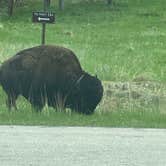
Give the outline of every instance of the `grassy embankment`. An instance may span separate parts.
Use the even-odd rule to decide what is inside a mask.
[[[92,74],[97,74],[99,78],[105,81],[131,81],[138,77],[143,77],[146,79],[164,83],[166,82],[166,51],[165,47],[166,43],[166,12],[165,8],[166,2],[161,0],[154,0],[150,1],[146,0],[139,1],[127,0],[117,0],[113,6],[108,6],[102,2],[89,3],[85,2],[70,4],[66,4],[66,9],[62,12],[53,4],[50,10],[55,10],[57,19],[55,25],[47,25],[47,43],[62,45],[71,49],[76,53],[84,69]],[[130,108],[116,108],[116,110],[109,110],[104,114],[100,105],[95,114],[91,116],[85,116],[72,113],[59,113],[47,107],[40,115],[32,112],[30,105],[23,99],[18,100],[19,111],[9,113],[5,106],[5,97],[4,92],[0,89],[0,124],[26,124],[65,125],[113,126],[134,127],[166,127],[166,114],[161,113],[158,108],[152,109],[151,105],[147,108],[138,109],[134,107]],[[42,4],[38,1],[32,2],[26,1],[25,7],[18,7],[15,11],[13,17],[9,18],[6,16],[0,16],[0,60],[1,62],[13,55],[20,50],[32,46],[40,44],[41,29],[41,25],[31,23],[31,12],[42,9]]]

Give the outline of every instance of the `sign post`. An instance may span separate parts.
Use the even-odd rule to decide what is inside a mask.
[[[46,23],[43,22],[42,25],[42,40],[41,44],[44,45],[45,43],[45,35]],[[46,0],[44,0],[43,5],[44,12],[45,12],[47,7],[47,3]]]
[[[54,23],[55,21],[55,14],[54,12],[50,12],[46,11],[47,7],[47,0],[44,0],[44,11],[42,12],[33,12],[32,15],[32,21],[36,23],[42,23],[42,31],[41,40],[41,44],[44,45],[45,43],[45,35],[46,27],[46,23]]]

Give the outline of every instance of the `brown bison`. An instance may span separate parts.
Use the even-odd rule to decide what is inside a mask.
[[[81,66],[77,58],[73,52],[69,49],[58,46],[43,45],[23,50],[19,52],[14,56],[3,63],[0,68],[0,83],[7,94],[8,98],[7,101],[7,105],[10,110],[12,106],[16,108],[16,100],[20,94],[23,96],[30,102],[32,106],[38,110],[42,110],[42,109],[46,103],[50,106],[56,108],[60,105],[66,108],[70,108],[80,113],[89,114],[93,113],[97,105],[100,101],[103,95],[103,88],[100,80],[96,77],[90,75],[82,70]]]

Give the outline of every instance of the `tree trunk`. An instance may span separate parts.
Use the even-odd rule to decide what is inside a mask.
[[[62,10],[64,10],[64,0],[59,0],[59,8]]]
[[[51,0],[46,0],[47,2],[47,6],[49,7],[51,3]]]
[[[107,0],[107,2],[110,6],[112,4],[112,0]]]
[[[13,12],[14,2],[14,0],[8,0],[8,12],[9,16],[12,16]]]

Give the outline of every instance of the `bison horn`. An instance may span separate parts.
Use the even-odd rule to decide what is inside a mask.
[[[76,82],[76,85],[79,84],[82,79],[83,79],[84,75],[83,73]]]

